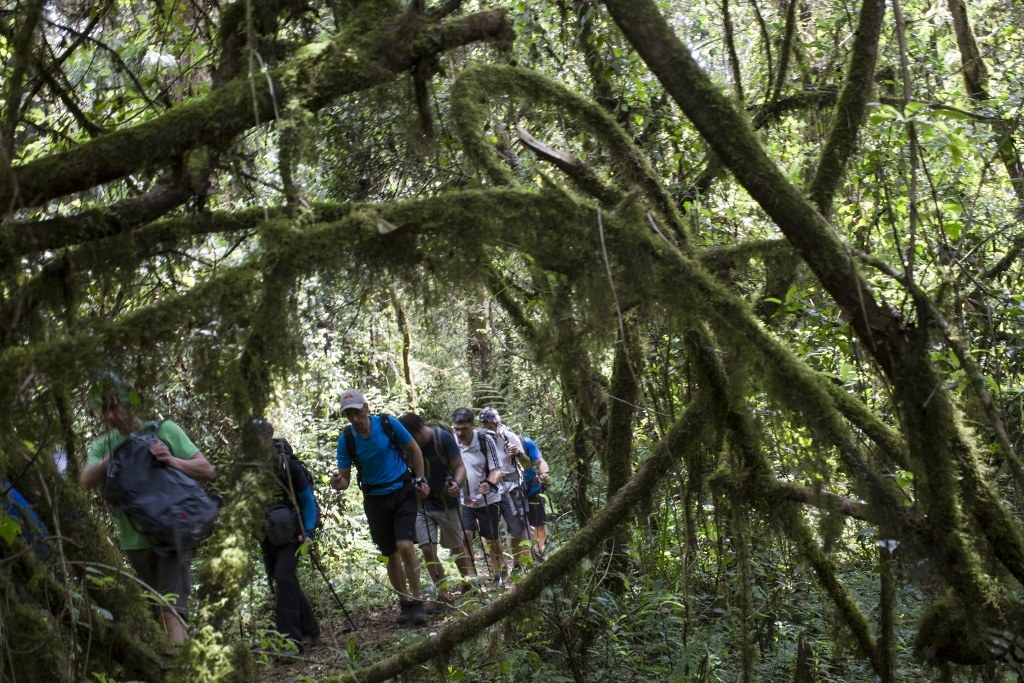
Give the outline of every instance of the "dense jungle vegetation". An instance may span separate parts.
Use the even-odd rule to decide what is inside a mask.
[[[1021,158],[1024,5],[1003,0],[487,1],[300,0],[8,0],[0,5],[0,393],[0,478],[22,491],[51,531],[41,542],[8,509],[0,514],[0,670],[3,681],[498,680],[590,681],[1012,681],[1024,677],[1024,380],[1024,165]],[[374,410],[445,420],[454,407],[495,405],[513,428],[535,437],[553,469],[549,558],[505,590],[419,630],[374,629],[394,603],[365,530],[358,493],[330,491],[341,389],[365,387]],[[213,485],[225,502],[218,527],[196,556],[191,643],[171,654],[123,564],[103,502],[77,483],[88,446],[104,427],[88,405],[97,372],[115,369],[135,385],[144,412],[178,421],[221,473]],[[308,563],[301,575],[329,636],[304,662],[282,664],[255,651],[274,639],[255,541],[271,476],[241,449],[240,426],[257,414],[269,417],[311,467],[327,521],[318,546],[340,602]],[[55,453],[67,454],[66,478],[53,466]]]

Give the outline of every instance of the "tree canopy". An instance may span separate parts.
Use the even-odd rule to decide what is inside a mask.
[[[343,675],[381,681],[451,651],[601,556],[610,568],[601,587],[620,596],[666,560],[688,611],[700,595],[728,597],[736,672],[744,681],[757,678],[761,552],[809,575],[869,676],[893,682],[915,661],[965,673],[961,666],[1002,666],[1024,616],[1021,334],[1024,171],[1019,152],[1024,44],[1019,9],[988,2],[677,3],[666,0],[426,2],[50,2],[20,0],[0,9],[2,69],[0,270],[1,477],[29,494],[55,536],[59,562],[24,552],[12,531],[1,545],[4,603],[19,605],[0,620],[3,674],[76,681],[94,672],[153,679],[169,665],[130,584],[108,580],[120,563],[94,502],[49,465],[55,449],[65,451],[75,476],[99,424],[86,402],[97,372],[113,368],[131,378],[147,408],[174,414],[222,470],[223,519],[197,569],[201,587],[192,643],[168,676],[245,680],[248,659],[226,629],[252,571],[245,544],[265,502],[247,495],[268,474],[245,465],[237,426],[287,402],[328,467],[342,385],[370,386],[385,408],[418,410],[441,420],[458,404],[517,406],[523,427],[548,430],[576,534],[507,594],[391,657]],[[670,528],[680,543],[654,561],[642,546]],[[699,567],[729,567],[726,585],[693,586]],[[785,611],[799,598],[773,591],[774,610]]]

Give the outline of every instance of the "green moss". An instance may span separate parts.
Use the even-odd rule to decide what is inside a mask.
[[[605,109],[561,84],[529,70],[509,66],[488,65],[473,67],[462,72],[451,88],[452,110],[455,117],[456,131],[467,153],[489,176],[496,185],[513,183],[511,172],[498,155],[493,145],[486,140],[486,123],[489,113],[488,102],[503,96],[517,96],[535,105],[548,105],[586,132],[594,134],[604,146],[611,158],[611,167],[622,177],[613,178],[626,193],[636,187],[641,187],[669,228],[680,236],[685,235],[685,225],[672,200],[648,162]]]

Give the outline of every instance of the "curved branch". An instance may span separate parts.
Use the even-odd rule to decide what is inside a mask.
[[[545,103],[556,106],[576,119],[579,125],[598,135],[610,154],[625,172],[627,181],[643,188],[660,214],[680,239],[686,240],[684,225],[675,203],[646,159],[610,115],[592,100],[583,97],[557,82],[525,69],[503,66],[489,65],[472,67],[462,72],[452,87],[451,93],[457,133],[466,151],[490,176],[494,183],[511,184],[512,177],[492,146],[485,140],[486,102],[499,94],[528,96],[534,104]]]
[[[855,151],[857,134],[865,118],[866,109],[873,86],[873,79],[878,53],[878,46],[885,9],[885,0],[863,0],[860,11],[851,57],[844,84],[840,93],[831,125],[814,178],[809,189],[811,199],[822,213],[827,216],[831,213],[831,205],[842,180],[848,160]]]
[[[29,253],[56,249],[118,235],[157,219],[183,204],[194,194],[192,190],[180,188],[170,184],[160,184],[145,194],[104,207],[86,210],[74,216],[61,216],[36,222],[16,223],[11,226],[10,242],[0,263]]]
[[[303,55],[290,63],[266,73],[232,81],[197,102],[182,104],[145,123],[109,134],[75,148],[13,169],[0,187],[0,206],[13,208],[39,206],[50,200],[122,178],[142,168],[163,164],[198,146],[224,149],[245,131],[275,119],[275,102],[293,98],[305,108],[315,112],[340,97],[391,80],[411,68],[417,61],[462,45],[506,36],[508,29],[504,11],[493,10],[462,17],[436,27],[428,24],[395,22],[367,37],[344,31],[328,44],[307,47]]]

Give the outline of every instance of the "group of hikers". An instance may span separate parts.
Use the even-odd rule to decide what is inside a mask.
[[[476,417],[470,408],[458,408],[450,415],[450,428],[427,424],[415,412],[402,415],[372,414],[364,393],[351,388],[341,394],[341,410],[348,422],[337,438],[337,470],[330,478],[331,488],[343,492],[355,482],[360,489],[370,538],[387,561],[387,578],[399,598],[398,624],[416,626],[455,602],[455,593],[468,594],[479,584],[473,545],[479,536],[491,580],[497,583],[543,559],[547,541],[544,489],[549,480],[549,468],[536,443],[511,431],[494,408],[484,407]],[[195,543],[208,532],[212,519],[203,509],[215,505],[194,481],[212,481],[217,471],[183,430],[171,420],[142,423],[124,386],[116,382],[99,393],[95,404],[110,430],[92,444],[80,479],[85,488],[101,488],[111,505],[122,549],[139,578],[161,595],[172,597],[154,608],[172,646],[187,641],[186,619],[191,583],[190,563]],[[274,594],[276,628],[300,654],[320,639],[320,625],[296,575],[303,547],[312,540],[321,521],[311,476],[286,439],[274,437],[274,427],[261,417],[249,421],[243,443],[258,465],[265,456],[273,459],[276,484],[261,535],[263,558]],[[109,495],[111,489],[141,488],[129,482],[112,486],[112,477],[130,478],[129,457],[177,477],[166,486],[188,494],[150,494],[145,498],[168,498],[170,508]],[[449,551],[460,576],[448,580],[438,546]],[[422,588],[417,545],[434,589],[429,599]],[[500,527],[503,520],[509,538],[506,556]],[[161,523],[177,525],[165,532]],[[138,475],[148,483],[154,476]]]

